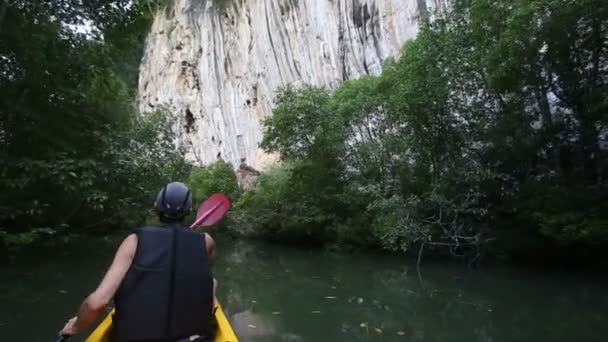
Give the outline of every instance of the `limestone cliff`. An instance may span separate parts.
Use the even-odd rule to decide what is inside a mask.
[[[263,154],[258,145],[263,136],[261,120],[271,114],[276,89],[284,85],[308,83],[333,87],[342,81],[366,74],[379,74],[384,59],[398,55],[403,44],[417,34],[419,16],[445,9],[447,0],[173,0],[157,14],[146,44],[139,80],[139,105],[142,112],[164,107],[177,117],[178,143],[186,148],[188,159],[203,165],[221,158],[231,162],[237,167],[243,160],[257,169],[262,169],[273,158]]]

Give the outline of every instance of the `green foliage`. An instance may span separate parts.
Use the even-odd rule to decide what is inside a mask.
[[[323,207],[319,199],[323,197],[302,187],[299,173],[302,167],[297,162],[291,163],[286,162],[276,166],[267,173],[262,175],[255,190],[245,193],[230,214],[231,228],[237,234],[253,237],[262,237],[274,240],[301,242],[318,242],[329,233],[326,228],[333,218],[331,211]]]
[[[66,2],[14,1],[9,3],[0,26],[0,123],[0,232],[5,245],[16,246],[32,243],[54,231],[107,229],[114,227],[129,227],[142,221],[151,207],[156,193],[166,181],[183,178],[190,172],[183,159],[183,151],[176,150],[169,116],[162,112],[138,114],[133,107],[138,65],[144,37],[151,22],[151,12],[145,2],[132,3],[123,1]],[[78,34],[70,25],[81,25],[88,20],[90,34]]]
[[[410,197],[406,201],[398,196],[394,196],[390,198],[379,200],[371,205],[371,210],[377,212],[371,226],[374,234],[387,249],[398,251],[408,251],[411,245],[421,242],[426,241],[432,230],[430,224],[422,221],[418,212],[424,209],[422,201],[414,196]]]
[[[272,116],[265,120],[264,125],[267,131],[262,142],[261,146],[269,151],[279,152],[286,158],[319,157],[328,154],[330,158],[337,152],[333,150],[334,144],[340,141],[341,123],[338,116],[332,115],[330,103],[330,95],[327,89],[310,86],[306,86],[299,91],[290,86],[280,90],[276,100],[277,104]]]
[[[43,239],[47,238],[55,234],[57,230],[50,228],[36,228],[26,232],[14,234],[10,234],[0,228],[0,243],[1,243],[8,247],[9,251],[12,253],[16,253],[20,251],[24,248],[38,242]]]
[[[408,251],[423,244],[431,250],[478,259],[490,241],[507,250],[545,240],[547,246],[605,244],[608,218],[606,182],[608,175],[608,153],[599,147],[607,132],[608,94],[608,2],[547,0],[521,1],[493,0],[459,0],[452,3],[451,11],[424,24],[417,38],[405,44],[400,59],[387,61],[382,74],[345,82],[334,91],[310,86],[281,89],[273,116],[265,122],[266,132],[262,147],[280,153],[284,161],[279,169],[264,175],[256,191],[245,194],[234,212],[248,234],[293,239],[300,235],[318,234],[318,238],[358,245],[379,245],[392,250]],[[308,213],[320,216],[315,221]]]
[[[193,168],[188,179],[188,184],[193,194],[194,203],[199,204],[209,196],[214,193],[221,192],[227,195],[233,202],[238,200],[240,195],[240,191],[234,168],[230,163],[221,160],[204,167]]]
[[[601,244],[608,241],[608,219],[604,214],[608,208],[605,199],[605,189],[598,188],[570,187],[550,185],[543,182],[537,182],[531,181],[525,185],[520,196],[522,203],[517,206],[518,211],[517,216],[526,217],[540,227],[539,234],[563,243],[574,242],[582,242],[590,244]],[[567,192],[568,196],[563,195]]]

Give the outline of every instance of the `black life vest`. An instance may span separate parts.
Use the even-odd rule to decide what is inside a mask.
[[[213,284],[213,277],[209,268],[204,235],[194,231],[183,225],[172,225],[164,227],[149,226],[136,230],[138,240],[136,253],[131,266],[115,296],[116,313],[113,318],[112,342],[157,341],[173,341],[195,335],[208,336],[212,330]]]

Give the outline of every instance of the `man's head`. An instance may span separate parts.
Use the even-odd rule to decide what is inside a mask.
[[[162,188],[158,195],[154,206],[162,222],[181,222],[187,214],[188,215],[192,208],[192,196],[190,191],[184,183],[178,182],[172,182]]]

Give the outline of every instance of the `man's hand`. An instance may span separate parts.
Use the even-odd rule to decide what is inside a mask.
[[[72,317],[66,324],[59,334],[61,336],[73,336],[78,334],[79,333],[76,328],[76,325],[77,317]]]
[[[137,235],[131,234],[124,240],[116,253],[112,264],[97,289],[83,301],[79,308],[77,316],[69,320],[61,332],[62,335],[73,336],[83,331],[102,314],[107,304],[111,301],[130,267],[137,247]]]

